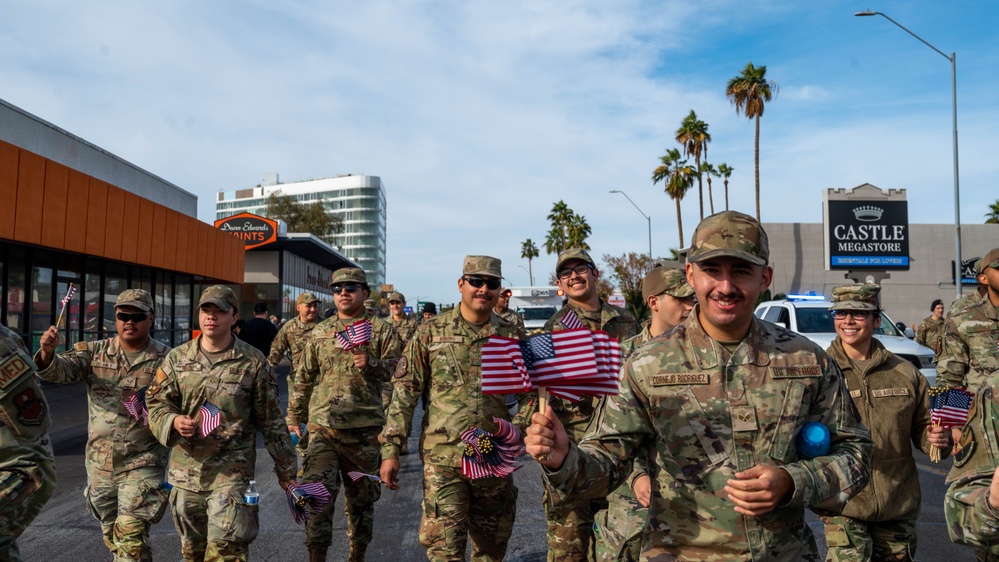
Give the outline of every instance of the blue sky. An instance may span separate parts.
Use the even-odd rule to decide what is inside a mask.
[[[907,189],[911,223],[953,223],[950,62],[883,18],[854,18],[859,10],[881,10],[946,53],[957,52],[962,223],[978,223],[999,194],[993,135],[999,128],[996,93],[999,46],[994,40],[999,6],[986,2],[703,1],[699,2],[384,2],[287,1],[283,2],[39,2],[0,0],[0,98],[55,124],[199,196],[199,219],[211,221],[216,192],[255,185],[270,171],[289,181],[351,173],[381,176],[388,195],[388,278],[407,294],[453,303],[463,255],[487,254],[502,258],[508,284],[527,285],[526,261],[519,258],[523,239],[543,240],[552,203],[562,199],[591,224],[594,256],[647,251],[647,223],[625,199],[607,191],[621,189],[652,218],[653,252],[660,256],[678,245],[675,206],[649,176],[691,108],[710,126],[709,161],[735,167],[730,184],[731,207],[753,214],[753,122],[738,116],[724,95],[725,83],[751,60],[781,87],[760,125],[763,222],[821,222],[822,190],[864,184]],[[684,234],[688,239],[699,217],[695,191],[683,203]],[[556,258],[544,254],[534,262],[535,277],[548,276]],[[714,181],[716,210],[723,197],[720,180]]]

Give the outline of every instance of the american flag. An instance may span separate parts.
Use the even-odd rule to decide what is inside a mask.
[[[321,512],[324,506],[330,501],[331,497],[327,488],[322,482],[313,482],[290,487],[286,491],[290,508],[295,519],[296,523],[300,524],[304,521],[312,518],[313,514]]]
[[[582,328],[584,327],[582,323],[578,318],[576,314],[569,308],[561,320],[562,325],[568,330],[572,330]]]
[[[502,394],[527,392],[533,388],[520,346],[521,342],[517,339],[493,335],[488,340],[483,346],[481,351],[482,371],[482,394]]]
[[[124,405],[127,411],[137,420],[143,421],[143,425],[148,425],[148,411],[145,400],[145,395],[148,387],[143,387],[132,394],[129,398],[124,401]]]
[[[372,326],[369,320],[363,319],[348,326],[343,330],[336,333],[335,336],[344,350],[349,350],[358,347],[364,346],[369,344],[372,333]]]
[[[214,429],[220,425],[220,411],[216,405],[206,400],[199,410],[199,414],[201,419],[200,428],[203,436],[206,436],[211,433]]]
[[[373,480],[377,482],[382,482],[382,480],[379,476],[358,471],[350,471],[346,474],[351,478],[352,481],[356,482],[362,478],[368,478]]]
[[[930,404],[931,422],[946,428],[963,426],[967,421],[968,413],[974,398],[973,394],[963,389],[934,387],[930,391]]]
[[[585,329],[547,332],[532,336],[520,344],[523,358],[536,386],[548,386],[548,381],[563,381],[567,378],[593,376],[598,374],[592,337],[590,331]]]
[[[464,475],[472,480],[485,477],[505,477],[519,469],[521,465],[517,464],[516,459],[525,451],[519,430],[508,421],[503,419],[494,417],[494,421],[498,426],[496,433],[492,434],[478,427],[472,427],[461,433],[460,437],[465,444],[465,449],[462,459],[462,470]]]
[[[63,307],[67,306],[70,302],[76,291],[76,285],[70,282],[69,286],[68,291],[64,298],[61,300],[61,304]]]

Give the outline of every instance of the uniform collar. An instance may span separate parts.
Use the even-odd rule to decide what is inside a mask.
[[[700,305],[696,304],[685,323],[691,355],[700,369],[710,369],[719,367],[722,363],[721,359],[722,345],[710,337],[699,323],[698,314]],[[770,361],[766,346],[768,332],[763,324],[754,315],[748,332],[730,358],[727,364],[734,365],[749,364],[759,366],[769,365]]]

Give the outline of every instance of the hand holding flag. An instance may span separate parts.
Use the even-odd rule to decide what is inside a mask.
[[[62,307],[60,314],[55,325],[58,327],[61,326],[65,313],[67,307],[70,303],[76,291],[76,287],[74,283],[70,283],[67,293],[60,302]]]
[[[221,424],[220,411],[218,407],[209,401],[205,401],[199,409],[198,416],[200,421],[199,425],[202,435],[206,437],[216,428]]]
[[[335,336],[343,350],[349,350],[368,345],[372,334],[372,325],[368,319],[363,319],[348,326],[343,330],[336,333]]]
[[[322,482],[315,482],[289,486],[286,490],[289,506],[297,524],[302,524],[306,519],[311,519],[314,514],[320,513],[331,498],[328,490]]]
[[[974,400],[974,394],[963,389],[951,388],[943,386],[937,386],[929,389],[929,393],[931,421],[934,427],[950,428],[955,427],[963,427],[967,422],[969,411]],[[935,445],[929,454],[932,461],[939,462],[942,455]]]
[[[148,425],[148,411],[145,400],[145,395],[148,387],[143,387],[133,393],[128,399],[123,402],[126,409],[132,417],[143,422],[143,425]]]

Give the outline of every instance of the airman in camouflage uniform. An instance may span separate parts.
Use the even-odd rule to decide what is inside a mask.
[[[648,454],[655,481],[641,560],[801,561],[819,559],[814,537],[804,519],[805,507],[820,512],[836,512],[867,483],[872,441],[848,398],[841,372],[828,356],[806,338],[753,316],[756,300],[772,279],[766,234],[755,218],[729,210],[704,219],[695,231],[686,272],[699,300],[686,322],[637,350],[624,364],[619,394],[603,401],[592,430],[579,445],[571,443],[554,412],[536,413],[525,440],[528,452],[546,467],[545,477],[561,499],[604,496],[630,474],[630,461],[638,450]],[[795,437],[805,422],[821,422],[831,433],[831,448],[826,454],[807,461],[799,454]]]
[[[648,508],[651,497],[651,480],[649,475],[648,460],[644,453],[639,452],[633,461],[632,471],[627,480],[607,496],[608,508],[598,511],[594,517],[595,559],[604,562],[626,561],[637,562],[641,554],[643,532],[648,519]],[[684,321],[688,316],[695,302],[694,292],[682,270],[659,264],[645,275],[642,286],[643,299],[651,312],[651,320],[639,334],[621,343],[622,356],[626,359],[639,347]]]
[[[641,328],[637,320],[626,310],[601,301],[597,292],[597,284],[600,274],[588,252],[578,248],[571,248],[560,254],[556,267],[557,282],[569,301],[544,326],[545,331],[557,331],[569,328],[562,321],[571,310],[583,326],[592,330],[603,330],[619,341],[627,340],[640,332]],[[574,502],[556,504],[547,485],[542,496],[548,523],[548,561],[553,562],[582,560],[591,555],[593,547],[593,525],[595,513],[607,507],[605,498],[581,498]],[[591,396],[584,396],[576,403],[553,397],[549,402],[573,441],[578,443],[592,418],[597,399]]]
[[[288,429],[295,434],[303,422],[312,436],[304,458],[301,478],[306,482],[322,481],[334,499],[343,480],[351,562],[364,560],[365,551],[372,539],[374,506],[381,493],[380,485],[367,477],[354,481],[346,475],[351,471],[373,474],[379,470],[379,446],[377,438],[386,420],[380,399],[383,383],[391,378],[402,351],[401,340],[389,324],[376,317],[368,316],[363,303],[369,292],[364,271],[357,268],[341,268],[334,272],[330,284],[337,307],[337,315],[322,322],[313,332],[305,348],[288,405]],[[306,521],[306,542],[311,562],[325,561],[331,543],[334,502],[330,501],[321,513]],[[345,350],[336,336],[352,324],[367,319],[372,327],[368,345]]]
[[[54,491],[56,480],[52,446],[48,433],[50,415],[45,397],[34,376],[36,368],[19,336],[0,324],[0,560],[14,562],[22,560],[15,542],[40,511]]]
[[[162,487],[169,450],[153,436],[145,418],[136,420],[124,406],[130,397],[153,382],[156,371],[170,350],[169,346],[148,337],[153,321],[153,297],[143,289],[131,289],[120,293],[115,304],[117,337],[93,342],[79,342],[70,350],[60,355],[54,353],[60,337],[53,325],[40,339],[40,349],[34,358],[40,369],[37,375],[48,382],[61,384],[83,382],[87,384],[90,422],[86,456],[88,483],[85,493],[88,510],[100,522],[104,542],[116,561],[152,560],[149,528],[161,519],[166,509],[167,493]]]
[[[283,489],[295,484],[296,457],[278,402],[277,383],[264,355],[257,349],[233,336],[230,330],[237,317],[238,298],[230,288],[216,284],[204,289],[197,305],[202,335],[172,350],[163,362],[147,392],[150,428],[161,443],[172,447],[168,471],[169,480],[173,487],[169,498],[173,520],[181,539],[181,552],[185,561],[247,561],[249,545],[257,536],[259,525],[258,505],[246,503],[244,495],[250,480],[254,480],[257,431],[263,433],[265,446],[274,461],[274,470]],[[200,409],[207,401],[219,409],[220,424],[206,436],[202,435]]]
[[[831,562],[848,562],[860,560],[889,561],[910,561],[914,559],[917,544],[916,525],[921,503],[921,491],[916,464],[911,452],[914,445],[929,455],[934,447],[946,457],[950,448],[950,433],[942,427],[931,424],[927,381],[910,362],[890,352],[873,336],[880,323],[880,287],[872,284],[854,284],[834,288],[832,309],[837,336],[827,351],[843,372],[850,395],[874,441],[874,451],[870,467],[872,483],[847,502],[842,514],[822,516],[828,550],[827,560]]]
[[[925,318],[917,328],[915,340],[920,344],[930,348],[934,351],[935,356],[938,356],[942,347],[941,343],[944,331],[944,308],[941,299],[936,299],[931,304],[931,316]]]
[[[389,294],[388,300],[391,314],[386,320],[396,331],[402,341],[403,346],[407,345],[412,338],[419,324],[415,316],[408,315],[404,312],[406,303],[405,296],[399,292],[393,292]],[[387,411],[390,403],[393,390],[393,384],[391,380],[388,380],[383,387],[382,398],[383,409]],[[409,453],[404,445],[403,454]]]
[[[282,325],[272,343],[268,361],[272,369],[276,369],[285,354],[290,352],[292,365],[287,378],[287,385],[289,392],[294,388],[296,372],[301,363],[301,359],[305,346],[312,331],[318,324],[319,299],[312,292],[304,292],[298,296],[296,303],[296,309],[298,316]],[[304,432],[299,438],[296,448],[303,458],[307,450],[309,434]]]
[[[509,301],[512,295],[512,291],[507,288],[501,288],[499,298],[496,306],[493,311],[499,316],[505,320],[516,325],[523,331],[525,329],[523,320],[517,312],[509,308]]]
[[[988,292],[981,302],[969,306],[946,321],[943,345],[937,364],[938,379],[944,384],[954,387],[967,387],[969,392],[977,392],[991,375],[999,370],[999,306],[999,247],[990,251],[982,260],[981,276],[985,279]]]
[[[517,327],[492,314],[500,286],[501,264],[499,259],[486,256],[466,256],[462,276],[457,282],[462,299],[458,307],[436,316],[422,325],[408,346],[394,376],[395,388],[385,427],[379,439],[382,445],[381,477],[391,489],[398,489],[399,451],[407,437],[418,398],[426,387],[430,395],[426,415],[428,425],[421,442],[424,465],[424,510],[420,530],[420,540],[431,561],[465,560],[467,537],[472,541],[471,559],[477,561],[499,561],[503,559],[514,522],[517,491],[512,477],[471,479],[464,475],[461,468],[464,445],[459,434],[474,425],[492,433],[498,428],[492,418],[511,419],[502,394],[482,394],[481,349],[491,335],[519,338],[522,334]],[[522,431],[530,414],[527,394],[522,396],[520,413],[512,422]]]

